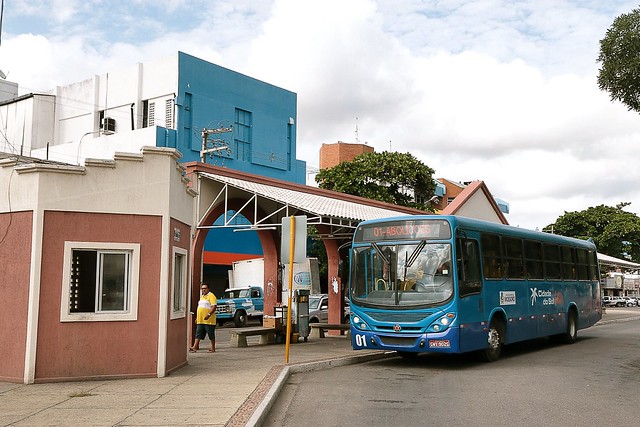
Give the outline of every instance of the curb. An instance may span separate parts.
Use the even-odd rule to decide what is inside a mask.
[[[349,356],[312,362],[302,362],[297,364],[285,366],[284,367],[270,388],[245,425],[249,427],[259,427],[263,422],[265,417],[275,402],[290,375],[293,373],[307,372],[367,362],[397,356],[397,352],[383,352],[369,353],[361,355]]]
[[[624,322],[640,320],[640,316],[635,316],[633,317],[627,317],[616,319],[602,321],[602,320],[597,322],[594,326],[595,327],[604,325],[612,323]]]

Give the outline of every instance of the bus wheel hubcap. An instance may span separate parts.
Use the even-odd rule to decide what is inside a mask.
[[[500,343],[499,338],[499,334],[496,329],[491,329],[489,333],[488,340],[489,346],[492,350],[498,348]]]

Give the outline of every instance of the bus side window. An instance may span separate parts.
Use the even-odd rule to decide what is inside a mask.
[[[598,281],[599,279],[598,265],[597,254],[595,251],[589,251],[589,272],[590,280],[594,281]]]
[[[484,277],[487,279],[502,279],[503,275],[501,250],[500,243],[500,239],[498,235],[488,234],[482,234],[481,239],[481,245],[483,261]]]
[[[577,280],[589,280],[589,264],[588,251],[584,249],[576,249],[577,259]]]
[[[507,237],[502,238],[503,246],[503,251],[505,264],[506,279],[524,279],[523,246],[522,239]]]
[[[478,242],[475,240],[460,238],[456,241],[457,250],[458,280],[460,297],[480,292],[482,287],[480,260]]]

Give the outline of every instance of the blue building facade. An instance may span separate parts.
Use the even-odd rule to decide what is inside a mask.
[[[208,155],[204,162],[237,170],[301,184],[306,183],[306,162],[296,159],[296,138],[297,94],[184,53],[178,52],[178,92],[175,97],[176,123],[176,134],[175,146],[183,155],[182,161],[201,161],[200,152],[203,146],[202,130],[226,128],[232,131],[209,135],[209,140],[216,146],[229,147]],[[165,142],[171,144],[170,138]]]
[[[212,133],[209,137],[209,146],[222,148],[204,158],[206,163],[254,174],[302,184],[306,183],[306,162],[296,159],[296,138],[297,94],[186,54],[178,52],[178,92],[175,98],[176,121],[174,138],[158,139],[158,145],[176,147],[183,155],[182,162],[201,161],[200,151],[203,147],[202,129],[231,129],[230,132]],[[210,230],[204,247],[206,260],[227,260],[231,257],[242,259],[262,256],[262,248],[255,232],[235,233],[227,230]],[[205,270],[213,268],[210,264]],[[228,260],[221,263],[228,265]]]

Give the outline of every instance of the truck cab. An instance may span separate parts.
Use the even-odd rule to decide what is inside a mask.
[[[249,318],[261,319],[263,315],[264,305],[264,292],[262,287],[258,286],[247,286],[249,287],[232,288],[225,290],[224,297],[217,300],[216,319],[218,326],[222,326],[226,321],[233,320],[235,326],[240,327],[245,326]]]

